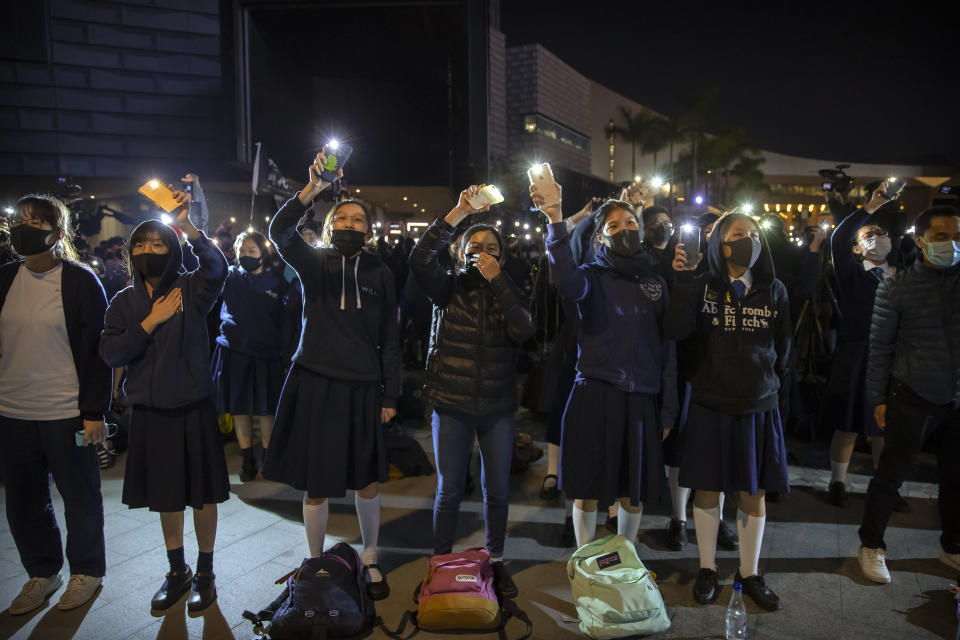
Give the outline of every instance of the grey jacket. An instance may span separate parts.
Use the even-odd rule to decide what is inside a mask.
[[[886,404],[890,383],[895,379],[905,384],[915,393],[932,404],[943,405],[960,400],[960,264],[945,270],[933,268],[918,262],[881,283],[877,289],[871,325],[866,386],[867,398],[872,405]]]

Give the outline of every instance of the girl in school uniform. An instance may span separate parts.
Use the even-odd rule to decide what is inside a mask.
[[[617,533],[635,541],[642,514],[642,502],[659,494],[664,480],[661,441],[665,425],[672,425],[677,411],[675,345],[662,334],[668,295],[665,281],[654,273],[640,252],[642,237],[641,223],[631,204],[616,200],[607,201],[594,213],[599,244],[592,262],[576,268],[567,230],[563,222],[560,202],[548,204],[532,185],[531,199],[550,219],[546,244],[552,277],[560,294],[575,302],[581,319],[575,380],[562,421],[560,464],[560,487],[574,501],[573,524],[578,547],[594,539],[598,505],[604,507],[618,503]]]
[[[153,219],[136,227],[129,241],[129,267],[134,283],[114,296],[107,311],[99,352],[109,366],[127,368],[123,390],[131,408],[129,442],[122,499],[130,508],[146,508],[159,513],[171,570],[150,603],[157,611],[169,608],[190,590],[187,608],[194,613],[206,609],[216,598],[213,554],[217,524],[217,504],[229,499],[229,483],[213,395],[214,389],[209,370],[209,343],[206,318],[221,292],[229,268],[221,251],[189,220],[189,195],[175,190],[174,196],[181,205],[174,223],[185,236],[200,264],[194,272],[183,271],[183,252],[172,228]],[[184,510],[191,505],[199,552],[196,575],[184,561],[183,536]]]
[[[234,250],[238,264],[229,268],[222,295],[220,334],[217,338],[212,367],[218,414],[227,413],[232,415],[243,460],[240,478],[243,483],[253,480],[257,473],[252,440],[252,424],[254,417],[259,425],[264,452],[268,449],[274,415],[282,386],[284,363],[282,358],[285,316],[283,308],[288,286],[282,275],[269,266],[269,253],[266,237],[257,232],[243,232],[235,239]]]
[[[372,220],[367,206],[351,199],[335,204],[326,217],[319,250],[309,245],[297,231],[297,224],[318,193],[331,185],[320,178],[325,157],[322,151],[310,168],[310,182],[278,211],[270,225],[270,237],[284,261],[295,269],[303,286],[303,327],[297,349],[279,401],[271,443],[262,471],[264,478],[285,483],[304,491],[303,516],[311,557],[322,555],[329,511],[328,498],[345,496],[347,489],[353,490],[363,544],[362,559],[368,575],[368,592],[375,601],[389,596],[389,587],[377,564],[377,544],[380,520],[379,484],[388,480],[388,464],[381,425],[396,416],[396,401],[400,394],[400,356],[395,285],[390,270],[379,257],[362,249],[372,236]]]
[[[697,275],[694,266],[688,266],[682,244],[677,247],[673,264],[676,276],[666,321],[667,335],[676,340],[692,339],[689,367],[691,399],[683,435],[679,485],[696,490],[693,509],[701,566],[693,591],[695,599],[703,605],[715,601],[720,591],[715,562],[717,534],[720,523],[720,492],[739,491],[737,522],[740,545],[740,567],[734,580],[743,584],[743,592],[764,608],[775,611],[780,601],[757,570],[765,518],[764,491],[788,492],[787,463],[778,405],[779,382],[786,371],[791,333],[787,292],[774,273],[772,259],[755,221],[745,214],[733,213],[718,219],[707,247],[708,272]]]
[[[0,267],[0,427],[2,466],[7,518],[28,580],[8,609],[14,616],[35,610],[62,585],[63,547],[51,500],[49,476],[53,477],[64,502],[68,539],[65,553],[71,570],[68,586],[58,603],[59,610],[75,609],[89,601],[100,587],[105,574],[104,517],[98,460],[94,445],[104,440],[104,414],[109,410],[113,375],[97,351],[107,299],[97,276],[79,262],[73,246],[69,211],[64,203],[53,196],[36,194],[19,199],[10,223],[10,235],[15,255],[24,257]]]

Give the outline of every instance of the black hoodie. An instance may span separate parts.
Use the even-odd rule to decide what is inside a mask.
[[[221,292],[227,275],[228,264],[221,252],[204,234],[190,244],[199,261],[199,268],[191,273],[183,271],[183,252],[173,228],[149,220],[137,227],[134,234],[146,225],[150,225],[150,231],[159,231],[170,251],[170,258],[152,297],[148,292],[142,276],[134,270],[134,283],[116,294],[107,309],[104,329],[100,342],[100,352],[105,362],[112,367],[126,367],[127,374],[123,387],[128,403],[160,408],[177,408],[191,404],[212,394],[213,386],[209,368],[210,355],[207,316]],[[152,334],[145,333],[141,324],[151,311],[154,301],[176,288],[181,290],[183,310],[155,328]]]
[[[772,259],[765,240],[761,240],[761,254],[751,270],[752,286],[743,299],[738,299],[732,290],[725,257],[722,252],[722,239],[729,223],[737,214],[731,214],[718,221],[708,245],[709,272],[700,274],[690,271],[677,272],[664,326],[666,337],[679,341],[692,335],[689,352],[692,356],[686,363],[690,370],[683,372],[692,383],[692,401],[711,410],[730,415],[752,414],[776,408],[781,380],[786,373],[792,332],[790,323],[788,294],[785,287],[775,276]]]

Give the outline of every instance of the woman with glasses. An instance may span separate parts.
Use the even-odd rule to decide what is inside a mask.
[[[872,192],[871,200],[838,224],[831,239],[831,251],[836,274],[837,296],[840,312],[837,345],[823,406],[823,415],[836,420],[830,451],[831,478],[828,490],[832,504],[843,508],[848,502],[845,485],[846,473],[858,434],[870,437],[874,467],[884,446],[884,432],[878,426],[864,393],[869,333],[876,289],[880,282],[894,275],[897,269],[888,262],[892,242],[886,230],[876,224],[871,215],[890,201],[884,195],[884,182]],[[904,509],[906,504],[901,497],[898,501],[898,510]]]
[[[110,407],[112,373],[97,351],[108,300],[96,275],[80,263],[74,248],[69,211],[64,203],[51,195],[29,195],[18,200],[10,225],[11,245],[20,259],[0,267],[0,429],[3,478],[10,529],[29,579],[8,609],[11,614],[24,614],[39,608],[62,584],[63,553],[60,533],[52,505],[48,473],[52,476],[63,499],[68,533],[66,555],[70,569],[70,581],[57,606],[61,611],[81,607],[97,592],[105,575],[104,516],[98,459],[93,445],[105,439],[104,415]]]

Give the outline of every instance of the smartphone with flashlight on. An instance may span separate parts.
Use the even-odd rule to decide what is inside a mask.
[[[699,227],[691,224],[684,224],[681,228],[678,239],[678,243],[683,245],[683,250],[686,254],[685,264],[688,266],[697,266],[699,261],[701,233]]]
[[[886,181],[883,196],[889,200],[894,200],[904,188],[906,183],[906,180],[902,178],[891,178]]]
[[[354,148],[350,145],[336,140],[332,140],[325,145],[324,150],[326,160],[322,167],[321,176],[323,180],[332,183],[339,179],[338,170],[344,167],[352,154]]]
[[[157,179],[152,179],[138,189],[138,191],[167,213],[172,212],[180,208],[180,204],[174,199],[172,190],[161,181]]]
[[[560,193],[556,186],[556,182],[549,163],[543,163],[532,167],[528,171],[528,176],[531,185],[535,185],[539,194],[544,200],[544,206],[554,206],[560,203]]]
[[[473,197],[469,199],[469,204],[475,209],[479,210],[488,205],[500,204],[504,201],[504,197],[495,185],[486,185]]]

